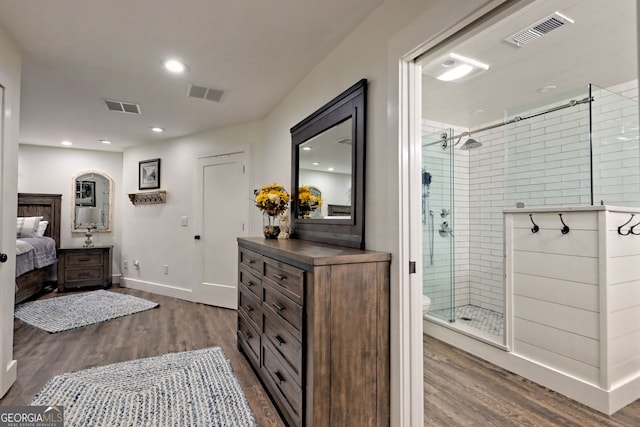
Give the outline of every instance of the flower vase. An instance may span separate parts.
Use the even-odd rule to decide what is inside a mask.
[[[280,232],[280,215],[273,215],[266,211],[263,211],[263,229],[265,238],[270,239],[277,239]]]

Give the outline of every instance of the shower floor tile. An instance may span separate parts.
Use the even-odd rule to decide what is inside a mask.
[[[455,307],[455,321],[473,328],[501,337],[504,335],[504,318],[503,314],[476,306],[470,305]],[[451,317],[451,309],[442,309],[440,310],[431,311],[428,313],[438,317],[447,319]]]

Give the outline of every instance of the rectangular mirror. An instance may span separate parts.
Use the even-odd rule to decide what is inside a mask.
[[[363,79],[292,128],[292,188],[291,225],[293,238],[360,248],[364,248],[364,180],[366,98],[367,81]]]

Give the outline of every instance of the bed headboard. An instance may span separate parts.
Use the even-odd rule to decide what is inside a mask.
[[[44,234],[54,239],[56,243],[56,248],[60,248],[60,227],[61,205],[61,194],[46,194],[24,193],[18,193],[18,209],[17,214],[19,217],[38,216],[42,216],[44,220],[50,222]]]

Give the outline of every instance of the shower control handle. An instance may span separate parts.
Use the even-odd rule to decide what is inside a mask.
[[[447,221],[443,221],[440,226],[439,233],[442,238],[446,237],[449,235],[454,238],[454,234],[452,229],[449,225]]]

